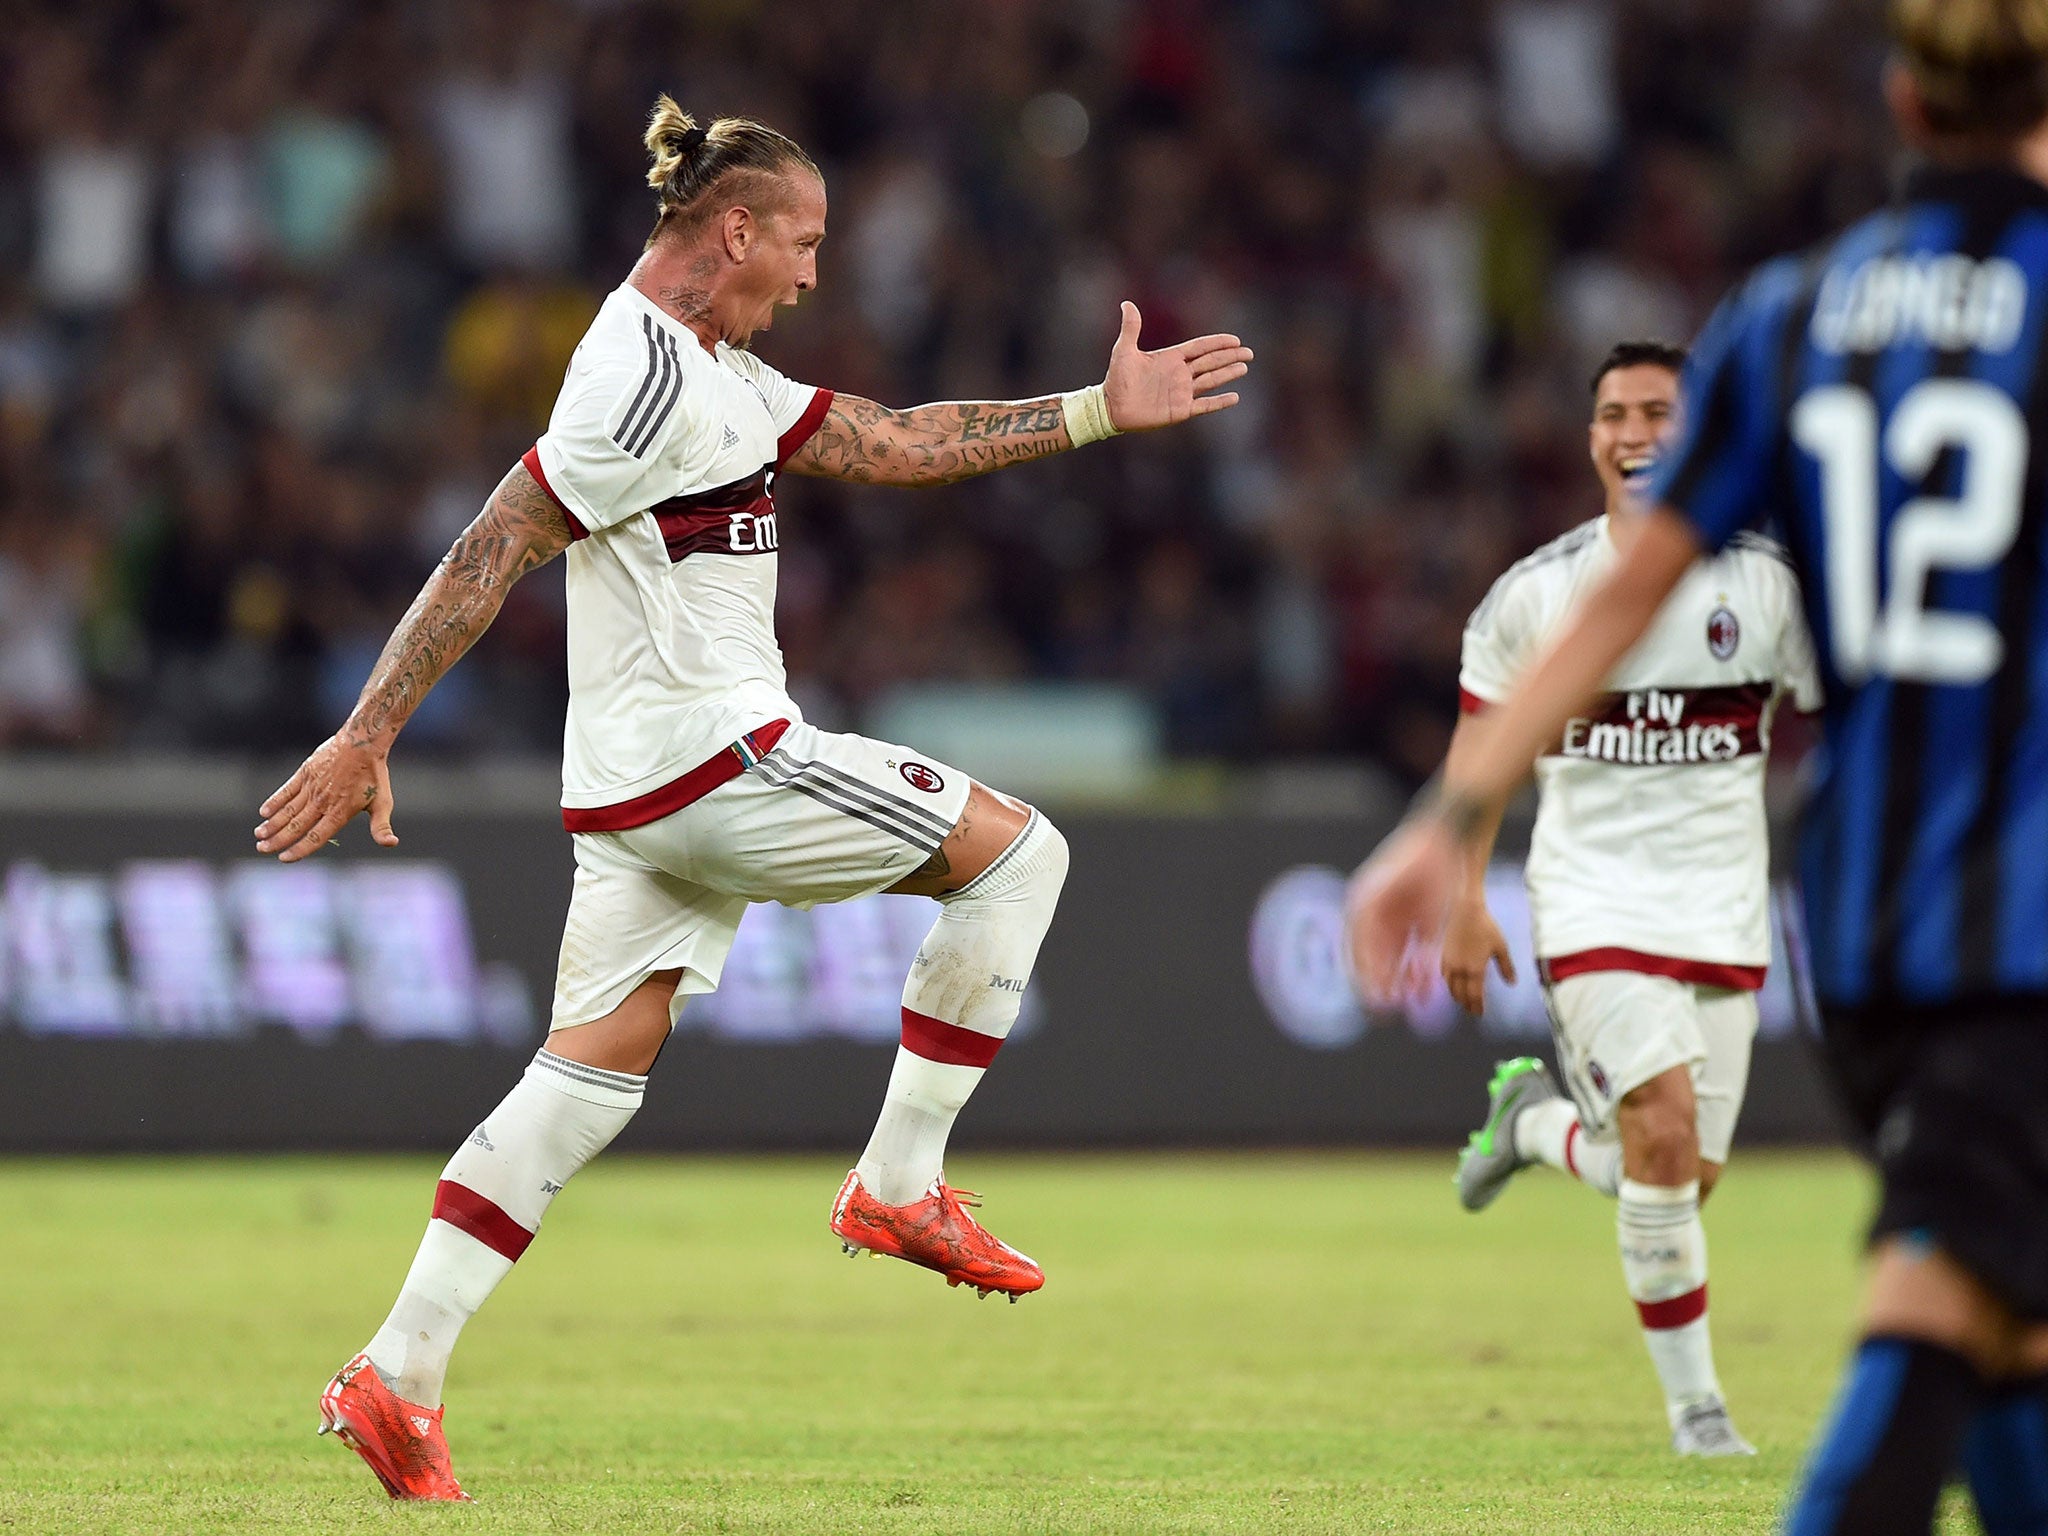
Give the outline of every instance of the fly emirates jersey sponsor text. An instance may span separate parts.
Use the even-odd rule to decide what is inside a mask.
[[[747,352],[719,343],[714,352],[629,284],[610,293],[572,358],[546,432],[522,462],[571,519],[574,539],[566,557],[569,698],[564,746],[564,820],[575,831],[609,830],[642,823],[695,797],[685,777],[764,725],[798,719],[773,629],[779,538],[772,484],[783,463],[814,433],[832,401],[831,392],[794,383]]]
[[[1536,765],[1540,802],[1526,871],[1536,951],[1548,981],[1596,970],[1640,970],[1718,986],[1760,988],[1769,961],[1768,836],[1762,789],[1773,715],[1785,695],[1804,713],[1820,707],[1820,687],[1793,573],[1775,543],[1745,533],[1714,559],[1696,564],[1673,591],[1642,640],[1622,659],[1590,712],[1569,722],[1562,739]],[[1468,712],[1501,701],[1619,556],[1605,515],[1574,529],[1507,570],[1469,621],[1462,641],[1461,704]]]

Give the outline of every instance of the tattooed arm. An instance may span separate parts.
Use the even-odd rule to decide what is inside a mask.
[[[814,435],[785,465],[787,472],[866,483],[906,486],[945,484],[1065,450],[1072,446],[1058,398],[1013,403],[949,402],[894,410],[857,396],[837,395]]]
[[[1101,412],[1101,434],[1151,430],[1236,405],[1238,394],[1215,392],[1245,374],[1253,354],[1233,335],[1211,335],[1146,353],[1137,346],[1142,321],[1135,305],[1124,303],[1122,325],[1103,384],[1073,397],[1052,397],[1020,402],[948,402],[894,410],[855,396],[836,395],[821,425],[784,467],[792,473],[868,483],[911,486],[944,484],[1063,451],[1075,445],[1069,430],[1069,402],[1091,394],[1096,399],[1079,407]]]
[[[522,465],[514,465],[474,522],[460,535],[392,633],[348,720],[260,807],[263,820],[256,829],[257,848],[290,863],[314,853],[358,812],[369,811],[373,838],[384,847],[398,842],[390,824],[393,803],[386,758],[401,728],[437,680],[461,657],[495,618],[511,586],[526,573],[558,555],[571,542],[571,532],[564,514]]]

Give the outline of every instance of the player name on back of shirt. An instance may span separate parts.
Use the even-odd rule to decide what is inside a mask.
[[[1724,762],[1763,751],[1763,719],[1773,693],[1772,682],[1688,688],[1648,688],[1602,695],[1590,713],[1571,719],[1553,755],[1633,766],[1672,765]]]

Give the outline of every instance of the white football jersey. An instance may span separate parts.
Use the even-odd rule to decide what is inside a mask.
[[[1767,831],[1763,785],[1773,715],[1787,693],[1802,712],[1819,708],[1821,689],[1795,578],[1782,550],[1768,539],[1743,533],[1719,556],[1696,564],[1673,591],[1645,635],[1610,674],[1607,691],[1536,764],[1540,801],[1526,872],[1536,951],[1550,980],[1596,970],[1641,970],[1721,986],[1761,987],[1770,956]],[[1463,640],[1460,702],[1468,711],[1501,701],[1619,556],[1605,515],[1578,527],[1517,563],[1500,578],[1468,623]]]
[[[776,719],[798,721],[773,629],[778,539],[772,481],[783,463],[817,430],[832,393],[796,384],[750,354],[723,344],[707,353],[697,336],[628,283],[610,293],[572,358],[546,432],[523,462],[570,517],[576,538],[566,555],[569,700],[565,730],[563,806],[574,831],[632,824],[604,813],[658,793],[750,732]]]

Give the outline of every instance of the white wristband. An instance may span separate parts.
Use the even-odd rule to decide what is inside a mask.
[[[1096,384],[1083,389],[1063,394],[1059,398],[1066,428],[1073,446],[1077,448],[1120,434],[1110,418],[1104,385]]]

